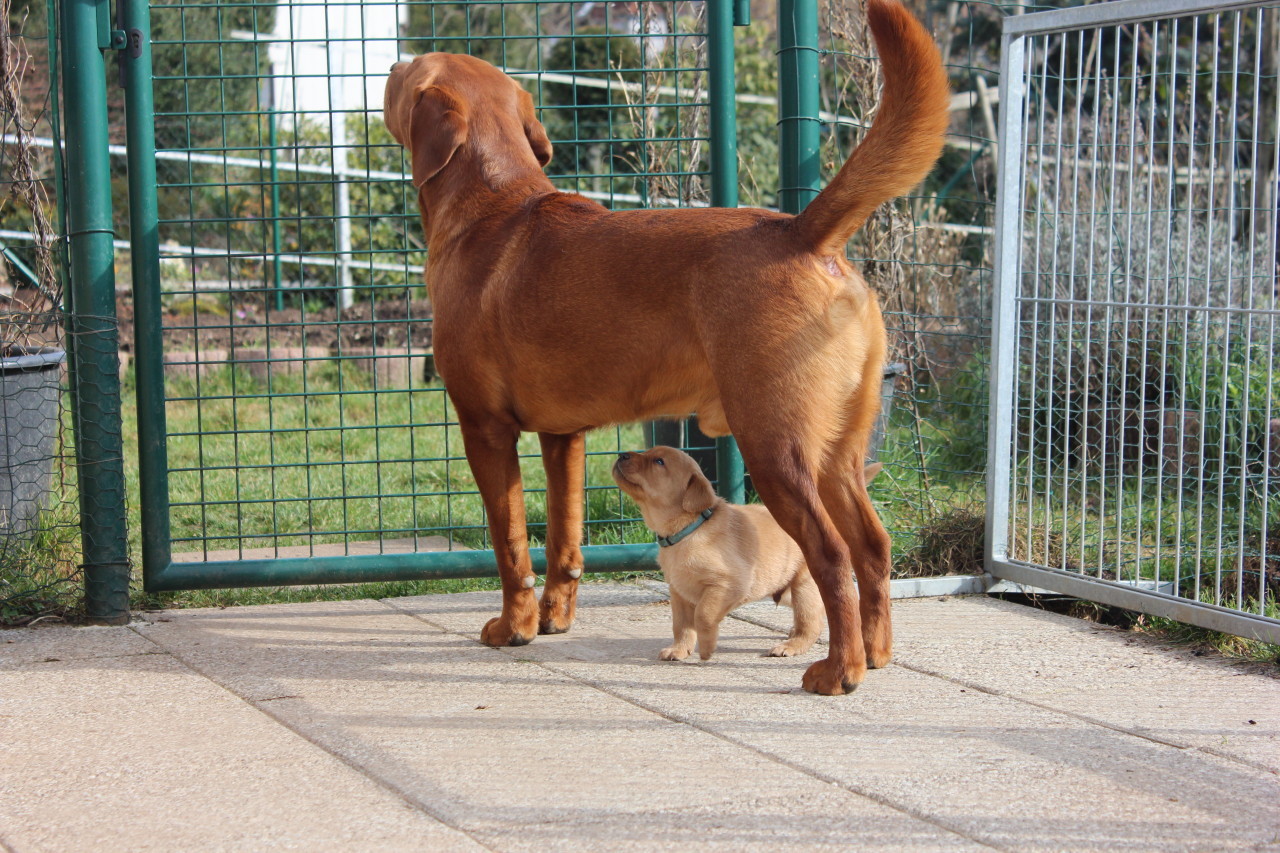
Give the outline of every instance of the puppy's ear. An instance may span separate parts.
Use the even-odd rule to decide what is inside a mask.
[[[439,87],[429,87],[420,94],[412,109],[409,132],[409,148],[412,154],[413,185],[418,188],[444,168],[466,139],[468,126],[465,106],[449,92]]]
[[[714,504],[716,497],[709,481],[698,469],[690,474],[682,500],[682,509],[687,512],[700,512]]]
[[[863,471],[864,477],[864,482],[869,484],[881,471],[883,466],[883,463],[877,461],[869,464],[866,464]]]
[[[525,133],[534,154],[540,165],[544,167],[549,163],[552,157],[552,146],[542,124],[537,120],[532,98],[530,94],[522,89],[519,96],[521,117]]]

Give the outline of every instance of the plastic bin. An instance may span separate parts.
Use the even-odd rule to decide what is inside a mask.
[[[9,345],[0,349],[0,476],[0,537],[20,537],[29,533],[49,497],[59,426],[61,383],[61,368],[67,358],[64,350],[50,347],[34,348]]]

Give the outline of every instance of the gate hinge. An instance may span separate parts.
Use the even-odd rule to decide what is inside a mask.
[[[131,58],[136,58],[141,55],[142,39],[141,29],[136,28],[114,29],[110,31],[110,42],[106,49],[121,51],[126,51]]]

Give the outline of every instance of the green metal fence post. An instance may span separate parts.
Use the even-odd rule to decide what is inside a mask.
[[[708,3],[708,46],[712,204],[718,207],[738,207],[738,165],[733,26],[735,9],[725,0]],[[721,496],[732,502],[743,502],[745,495],[745,472],[742,458],[733,437],[717,439],[717,488]]]
[[[128,157],[133,295],[135,310],[135,335],[159,342],[162,336],[156,156],[149,3],[145,0],[120,0],[121,22],[127,41],[123,56]],[[160,346],[137,347],[135,368],[139,453],[139,484],[142,497],[140,518],[144,581],[148,582],[170,562],[171,554],[168,509],[167,450],[162,351]]]
[[[270,150],[270,167],[269,176],[271,191],[272,279],[276,309],[280,311],[284,310],[284,298],[282,278],[282,263],[281,259],[282,241],[280,225],[281,209],[278,158],[278,115],[273,104],[267,115],[268,127],[268,146]]]
[[[69,322],[74,349],[73,387],[87,617],[96,621],[119,624],[128,621],[129,576],[121,431],[118,341],[115,301],[114,259],[104,50],[112,45],[105,0],[64,0],[62,7],[63,70],[66,122],[67,233],[70,246],[72,310]]]
[[[820,171],[820,110],[818,20],[816,0],[779,0],[779,89],[780,173],[779,206],[784,212],[799,213],[819,191]]]

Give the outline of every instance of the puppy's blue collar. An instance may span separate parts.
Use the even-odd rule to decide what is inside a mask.
[[[660,547],[668,547],[678,543],[698,529],[707,520],[712,517],[714,511],[714,507],[709,507],[703,510],[695,520],[681,530],[676,533],[666,537],[657,536],[657,541]]]

